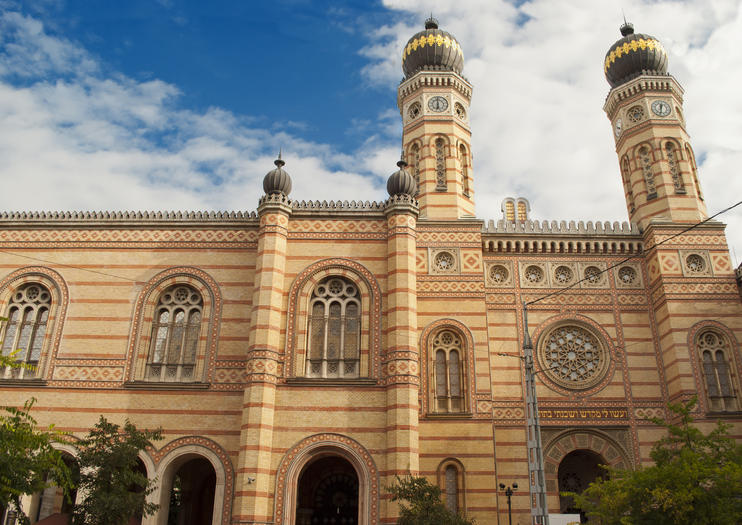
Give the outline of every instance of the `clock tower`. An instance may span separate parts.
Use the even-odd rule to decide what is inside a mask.
[[[398,104],[403,122],[403,151],[411,172],[417,181],[417,196],[421,219],[455,219],[474,216],[471,135],[469,124],[469,109],[473,87],[461,74],[464,63],[463,53],[457,40],[450,34],[439,29],[437,21],[431,17],[425,24],[425,28],[410,39],[402,52],[402,65],[405,76],[398,89]]]
[[[621,28],[622,38],[613,44],[606,55],[604,66],[605,76],[612,88],[607,98],[604,109],[612,125],[630,220],[644,230],[653,221],[669,221],[679,223],[695,223],[706,218],[707,212],[697,174],[695,158],[690,143],[683,114],[683,89],[674,77],[667,73],[667,54],[660,42],[652,36],[634,33],[633,25],[626,23]]]

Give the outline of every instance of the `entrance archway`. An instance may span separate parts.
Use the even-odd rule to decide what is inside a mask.
[[[326,456],[317,459],[307,464],[299,475],[299,481],[297,489],[297,496],[296,525],[313,525],[317,524],[340,525],[358,525],[359,515],[359,482],[357,473],[349,461],[339,456]]]
[[[181,465],[173,475],[168,506],[168,514],[167,525],[210,525],[213,520],[214,500],[216,484],[216,473],[210,462],[206,458],[197,457],[188,460]]]
[[[600,466],[608,463],[600,454],[587,450],[575,450],[566,455],[559,465],[557,476],[560,496],[560,513],[579,513],[580,511],[576,509],[572,498],[560,494],[565,491],[569,492],[580,493],[586,489],[588,485],[597,479],[605,477],[606,473]],[[581,522],[587,522],[583,514]]]

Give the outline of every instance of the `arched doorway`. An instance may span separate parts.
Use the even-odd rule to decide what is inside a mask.
[[[216,473],[210,462],[206,459],[201,457],[195,457],[184,462],[173,475],[168,504],[167,525],[211,525],[213,520],[214,502],[216,483]]]
[[[31,502],[31,508],[28,514],[32,522],[41,525],[49,525],[66,524],[71,516],[77,496],[77,490],[74,488],[68,491],[64,491],[59,487],[55,485],[51,485],[42,492],[32,497]],[[65,451],[62,451],[62,459],[69,469],[74,482],[79,476],[79,468],[77,462],[73,456]]]
[[[606,460],[599,454],[588,450],[574,450],[565,456],[559,465],[558,472],[558,482],[560,497],[560,512],[565,513],[580,513],[574,506],[573,498],[560,495],[563,491],[580,493],[586,489],[588,485],[597,479],[606,477],[606,471],[599,466],[607,464]],[[581,522],[588,522],[581,512]]]
[[[351,463],[345,458],[338,456],[325,456],[320,457],[306,465],[300,473],[297,494],[296,525],[313,525],[317,524],[338,525],[359,525],[359,481],[357,473]]]

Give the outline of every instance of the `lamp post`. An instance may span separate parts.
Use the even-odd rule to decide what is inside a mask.
[[[505,491],[505,494],[507,498],[508,507],[508,511],[509,525],[512,525],[511,496],[513,495],[513,489],[517,489],[518,487],[517,483],[512,483],[512,485],[506,487],[506,485],[502,483],[499,484],[500,489]]]

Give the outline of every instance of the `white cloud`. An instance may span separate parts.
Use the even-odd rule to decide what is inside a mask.
[[[501,0],[468,2],[439,0],[427,6],[411,0],[385,0],[385,6],[398,11],[404,20],[419,20],[413,28],[399,21],[377,29],[373,43],[361,52],[372,61],[363,72],[370,81],[388,81],[399,76],[402,61],[397,51],[419,29],[432,8],[442,27],[456,36],[464,49],[466,60],[464,73],[474,86],[471,117],[477,214],[483,218],[498,218],[501,200],[507,196],[525,196],[531,201],[534,217],[542,219],[626,221],[627,215],[611,128],[602,108],[609,87],[601,72],[605,52],[620,36],[621,8],[612,3],[589,0],[530,0],[517,7]],[[742,98],[736,94],[742,82],[742,11],[739,0],[631,1],[621,6],[638,31],[652,34],[664,43],[669,52],[670,70],[686,89],[685,114],[697,158],[704,159],[699,172],[710,214],[742,198],[742,177],[734,177],[742,159]],[[728,224],[727,237],[738,264],[742,254],[742,207],[719,218]]]
[[[376,122],[355,122],[369,140],[356,152],[339,152],[332,146],[305,139],[314,123],[293,122],[279,128],[262,127],[257,120],[216,107],[197,113],[181,106],[179,87],[155,79],[141,82],[110,71],[78,44],[46,33],[40,21],[6,10],[0,17],[0,176],[3,181],[0,209],[254,209],[262,189],[261,179],[281,146],[294,180],[293,198],[302,199],[384,199],[384,181],[399,156],[400,117],[393,103],[380,110]],[[477,209],[479,217],[497,219],[504,196],[526,196],[531,202],[535,218],[553,220],[627,220],[611,128],[601,108],[609,88],[602,75],[603,54],[619,36],[621,6],[592,0],[532,0],[517,6],[503,0],[434,0],[423,5],[414,0],[384,0],[393,11],[387,25],[375,29],[361,53],[369,62],[361,73],[371,85],[392,89],[401,78],[401,48],[432,10],[443,26],[460,40],[467,58],[464,73],[475,87],[471,113]],[[670,70],[686,89],[685,112],[700,167],[700,177],[711,213],[742,197],[742,178],[734,176],[742,161],[742,98],[736,94],[742,81],[742,20],[740,0],[626,1],[622,7],[639,32],[651,33],[663,41],[670,54]],[[729,223],[728,238],[738,257],[742,257],[742,213],[735,211],[721,218]]]

